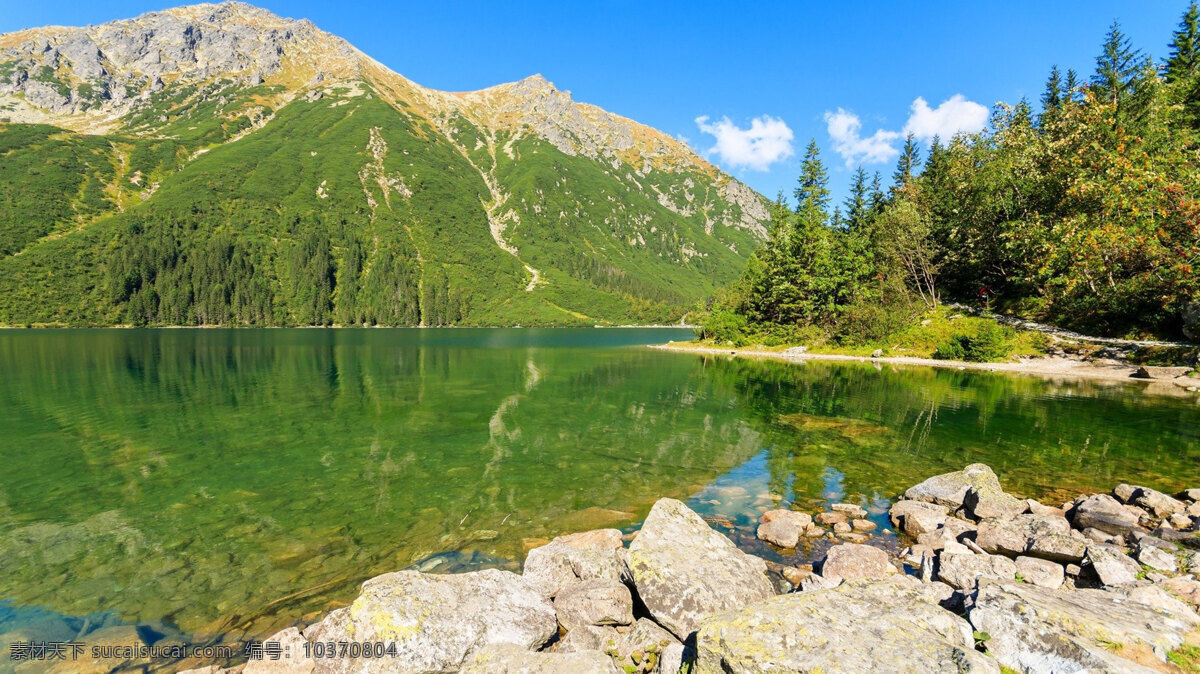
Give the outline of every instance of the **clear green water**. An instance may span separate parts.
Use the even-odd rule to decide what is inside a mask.
[[[985,373],[813,363],[802,366],[654,351],[637,345],[690,337],[681,330],[326,330],[0,331],[0,646],[15,638],[71,638],[100,626],[137,625],[151,638],[209,641],[263,635],[353,599],[358,583],[370,576],[410,565],[441,571],[489,565],[514,567],[526,548],[559,533],[601,526],[634,527],[659,496],[683,497],[740,543],[776,560],[813,556],[814,548],[786,558],[753,542],[753,520],[778,497],[817,510],[829,499],[861,500],[882,513],[890,497],[929,475],[981,461],[993,466],[1013,493],[1055,500],[1129,481],[1167,488],[1200,486],[1200,407],[1195,396],[1152,395],[1140,385],[1050,381]]]

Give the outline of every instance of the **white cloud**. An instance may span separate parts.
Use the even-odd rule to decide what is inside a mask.
[[[897,132],[880,129],[867,138],[860,137],[862,125],[858,116],[839,107],[836,112],[826,112],[824,117],[829,135],[833,141],[835,150],[845,159],[847,167],[860,163],[867,164],[888,162],[899,153],[891,144],[901,135]]]
[[[706,153],[718,155],[722,164],[730,168],[748,168],[759,171],[767,171],[771,165],[793,155],[793,132],[782,119],[772,117],[766,114],[752,120],[749,128],[741,129],[726,116],[711,124],[707,116],[698,117],[695,121],[701,132],[716,137],[716,145]]]
[[[834,148],[844,159],[848,168],[858,164],[870,164],[887,163],[899,154],[894,144],[910,132],[918,139],[927,141],[937,135],[946,141],[959,133],[974,133],[980,131],[986,126],[989,112],[986,106],[967,100],[962,94],[956,94],[933,109],[923,97],[916,98],[911,105],[909,118],[901,131],[877,130],[869,137],[862,137],[862,124],[860,118],[855,114],[838,107],[837,112],[826,112],[824,116],[828,133],[834,144]]]
[[[919,97],[911,104],[911,114],[904,128],[904,134],[911,133],[919,139],[928,140],[937,135],[944,139],[949,139],[959,133],[974,133],[980,131],[986,126],[989,113],[988,108],[982,105],[968,100],[961,94],[956,94],[935,108],[931,108],[924,98]]]

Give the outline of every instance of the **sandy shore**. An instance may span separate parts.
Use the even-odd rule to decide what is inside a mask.
[[[1138,367],[1115,362],[1097,363],[1066,358],[1046,357],[999,363],[977,363],[910,357],[873,357],[788,351],[776,351],[751,347],[737,348],[733,347],[721,348],[685,343],[672,342],[664,345],[653,345],[649,348],[673,351],[755,358],[766,358],[791,362],[822,361],[862,362],[908,366],[923,366],[964,370],[974,370],[1053,378],[1079,378],[1151,386],[1161,392],[1200,392],[1200,379],[1185,377],[1173,379],[1142,379],[1133,377]]]

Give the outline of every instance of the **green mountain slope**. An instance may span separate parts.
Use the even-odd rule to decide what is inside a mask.
[[[762,198],[660,132],[573,100],[540,77],[461,95],[420,88],[305,21],[283,19],[244,4],[193,5],[88,29],[45,28],[0,36],[0,324],[150,325],[496,325],[642,323],[679,320],[686,307],[736,276],[763,235],[767,214]]]

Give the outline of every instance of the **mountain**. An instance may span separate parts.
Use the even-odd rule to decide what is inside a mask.
[[[687,308],[736,276],[765,233],[768,214],[764,198],[662,132],[573,99],[540,76],[469,93],[436,92],[404,78],[306,20],[286,19],[247,4],[231,3],[186,6],[87,28],[47,27],[0,35],[0,324],[525,325],[642,323],[678,320]]]

